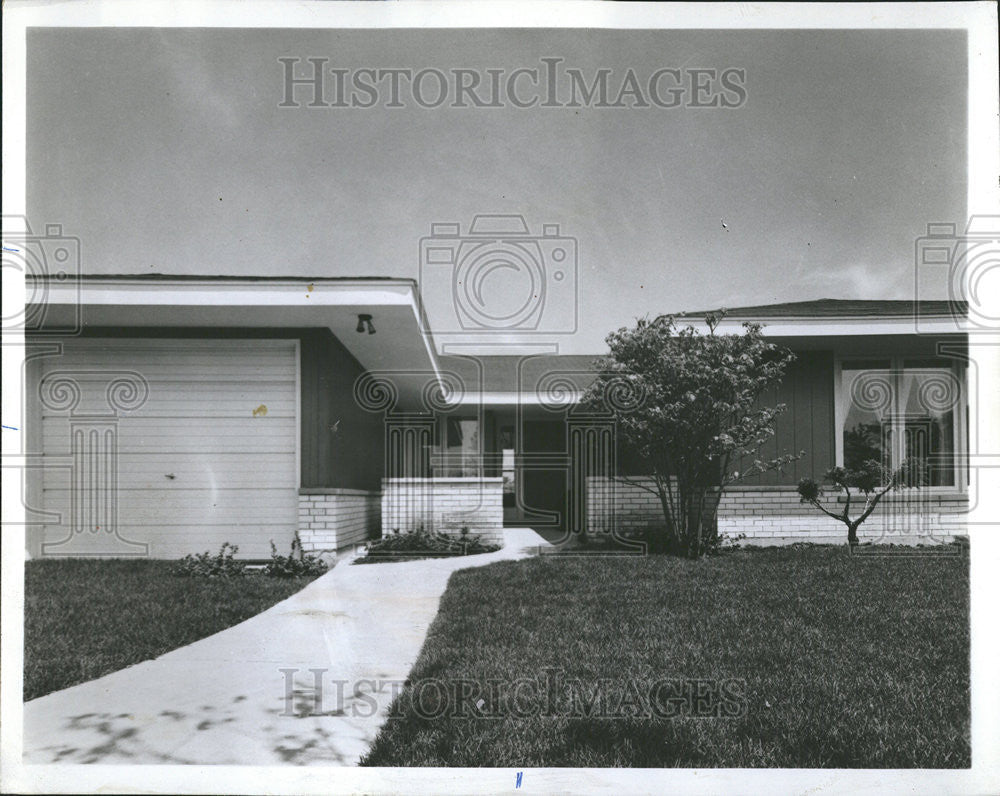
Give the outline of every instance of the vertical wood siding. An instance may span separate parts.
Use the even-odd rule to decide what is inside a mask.
[[[302,439],[301,486],[308,489],[317,487],[380,490],[384,463],[384,425],[381,415],[366,411],[355,402],[353,389],[356,378],[363,372],[361,366],[333,334],[327,329],[304,331],[301,337],[301,388],[302,402],[301,431]]]
[[[760,449],[759,458],[767,460],[804,451],[803,457],[785,467],[784,472],[772,472],[746,479],[743,483],[747,485],[795,485],[799,479],[806,477],[819,477],[834,464],[835,451],[834,436],[833,351],[797,351],[797,360],[790,365],[783,381],[760,400],[769,405],[785,403],[785,412],[778,417],[775,426],[775,435]]]
[[[832,351],[806,351],[796,353],[797,358],[789,367],[781,383],[761,397],[761,404],[772,406],[783,402],[786,406],[785,411],[777,418],[774,436],[760,449],[759,459],[770,460],[789,453],[795,454],[804,451],[802,458],[785,467],[783,472],[776,471],[745,479],[742,485],[794,485],[803,477],[820,477],[834,464],[835,454],[834,435],[835,409],[833,389],[833,372],[834,356]],[[643,466],[624,449],[619,449],[619,470],[623,475],[645,475]],[[736,469],[743,469],[750,465],[751,461],[742,461]]]

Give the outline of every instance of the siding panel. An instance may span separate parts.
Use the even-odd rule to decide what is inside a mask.
[[[354,399],[354,382],[363,371],[360,365],[329,330],[317,330],[302,334],[302,488],[347,488],[380,491],[383,471],[384,428],[383,415],[369,412],[361,408]]]
[[[786,411],[776,419],[774,439],[762,449],[763,458],[774,458],[787,453],[796,454],[803,450],[805,455],[781,472],[771,472],[744,481],[749,485],[794,485],[801,477],[820,476],[833,464],[833,428],[834,420],[832,386],[833,353],[829,351],[797,352],[797,359],[789,368],[784,379],[774,395],[769,400],[787,405]]]

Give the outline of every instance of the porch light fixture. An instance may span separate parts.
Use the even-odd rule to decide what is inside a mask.
[[[376,332],[372,322],[372,315],[368,314],[358,314],[358,322],[356,328],[356,332],[363,333],[367,330],[368,334],[375,334]]]

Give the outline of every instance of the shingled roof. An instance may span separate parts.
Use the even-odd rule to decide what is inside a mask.
[[[922,301],[902,300],[862,300],[826,298],[806,301],[726,308],[726,318],[778,318],[843,317],[847,318],[870,317],[913,317],[918,314],[923,317],[935,315],[946,316],[962,316],[967,314],[967,302],[943,300]],[[675,316],[702,317],[719,309],[692,312],[677,312]]]

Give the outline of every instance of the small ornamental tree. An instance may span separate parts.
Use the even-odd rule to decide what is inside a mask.
[[[614,475],[614,479],[657,494],[664,517],[663,538],[649,540],[668,551],[697,559],[718,541],[716,514],[720,494],[726,485],[753,474],[775,469],[798,457],[791,454],[767,462],[756,458],[762,445],[774,435],[774,420],[784,409],[784,405],[766,406],[760,399],[781,380],[794,355],[764,339],[761,325],[745,323],[743,334],[714,334],[722,313],[706,316],[709,333],[704,335],[690,325],[680,328],[673,317],[639,320],[634,328],[622,328],[606,337],[611,354],[600,362],[599,375],[581,402],[584,409],[612,414],[622,453],[634,461],[634,473]],[[737,468],[748,459],[751,463],[741,471]]]
[[[889,492],[902,484],[905,472],[903,467],[893,472],[876,459],[868,459],[855,468],[834,467],[825,474],[825,480],[844,493],[845,498],[842,511],[830,511],[822,503],[824,492],[819,483],[809,477],[798,482],[798,492],[802,502],[809,503],[827,515],[847,525],[849,551],[853,554],[854,547],[858,545],[858,528],[875,510],[882,498]],[[854,519],[850,516],[852,505],[852,488],[864,496],[864,504],[859,514]]]

